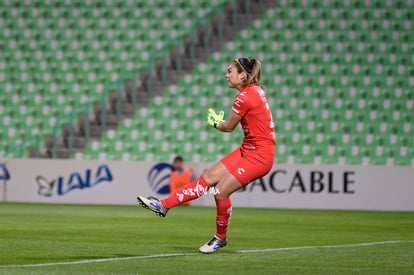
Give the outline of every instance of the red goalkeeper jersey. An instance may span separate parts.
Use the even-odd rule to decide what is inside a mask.
[[[239,115],[243,117],[240,122],[244,133],[244,137],[242,147],[244,149],[250,150],[263,149],[270,149],[273,153],[275,142],[274,124],[271,111],[267,101],[265,93],[261,87],[257,85],[248,85],[240,90],[234,100],[232,110]]]

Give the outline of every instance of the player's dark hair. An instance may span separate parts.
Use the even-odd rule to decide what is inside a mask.
[[[245,72],[247,76],[245,80],[244,81],[244,85],[249,85],[251,84],[260,85],[260,75],[261,65],[260,61],[254,58],[238,58],[234,60],[234,63],[239,74],[240,73]]]
[[[176,162],[184,162],[184,161],[183,157],[179,156],[177,156],[175,157],[173,162],[175,163]]]

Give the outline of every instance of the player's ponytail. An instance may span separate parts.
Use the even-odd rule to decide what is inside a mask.
[[[261,65],[260,61],[256,59],[252,59],[252,68],[251,72],[248,76],[248,80],[249,84],[253,84],[260,85],[260,80],[261,76],[260,73],[261,69]]]
[[[246,77],[244,80],[244,86],[253,84],[256,85],[260,85],[260,75],[261,65],[260,61],[254,58],[248,59],[250,58],[238,58],[234,60],[235,65],[237,69],[238,73],[242,73],[243,71],[246,73]]]

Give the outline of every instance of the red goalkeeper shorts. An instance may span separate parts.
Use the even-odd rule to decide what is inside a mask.
[[[221,159],[221,162],[227,169],[236,179],[242,186],[245,186],[251,182],[266,175],[271,169],[273,165],[274,161],[274,146],[270,146],[273,148],[266,148],[269,150],[247,150],[242,147],[236,148],[233,152]]]

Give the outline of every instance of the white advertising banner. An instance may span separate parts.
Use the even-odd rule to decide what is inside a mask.
[[[414,169],[410,167],[352,166],[320,165],[275,165],[268,175],[251,183],[246,187],[232,195],[233,206],[245,207],[294,208],[307,209],[399,210],[404,211],[414,211]],[[168,195],[169,187],[169,175],[172,170],[172,165],[165,163],[131,162],[111,161],[104,162],[96,161],[61,160],[2,159],[0,163],[0,193],[2,201],[19,202],[108,204],[135,204],[137,195],[164,197]],[[192,203],[194,205],[215,205],[212,191]],[[198,176],[211,165],[207,163],[191,164]]]

